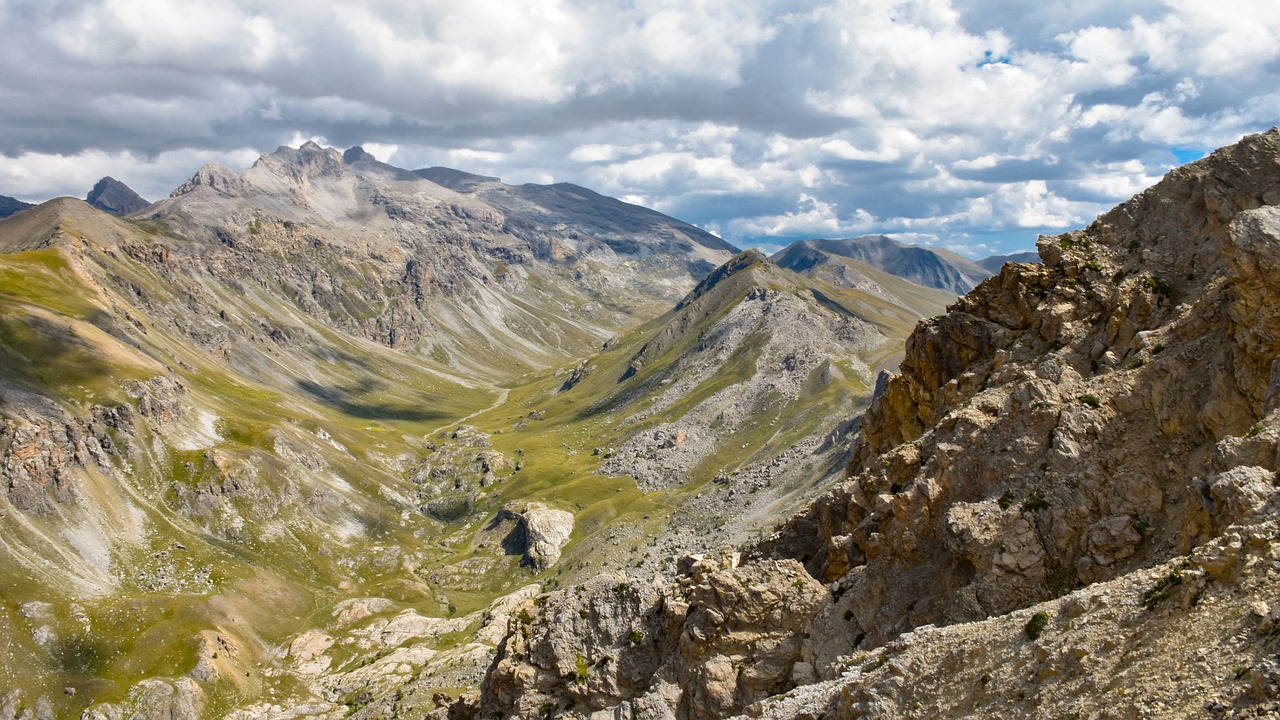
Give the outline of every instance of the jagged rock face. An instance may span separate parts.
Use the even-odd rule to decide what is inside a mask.
[[[1041,266],[1011,265],[956,304],[946,316],[923,323],[910,339],[902,368],[867,414],[850,469],[854,479],[795,519],[763,550],[801,559],[820,580],[839,583],[854,620],[873,646],[917,625],[972,620],[998,614],[1165,559],[1204,541],[1270,491],[1256,472],[1274,473],[1277,461],[1272,444],[1243,455],[1214,446],[1239,436],[1271,437],[1263,413],[1275,399],[1274,366],[1280,351],[1280,274],[1280,133],[1272,130],[1173,172],[1156,186],[1100,218],[1085,231],[1040,239]]]
[[[108,213],[122,217],[149,207],[152,204],[140,196],[125,184],[110,177],[104,177],[95,184],[86,197],[86,202],[93,207]]]
[[[454,706],[451,718],[487,718],[495,714],[521,718],[594,716],[604,711],[615,717],[708,719],[728,716],[763,698],[788,690],[812,674],[805,661],[806,633],[814,613],[823,605],[827,593],[793,561],[738,566],[735,558],[686,558],[681,576],[671,585],[642,584],[622,575],[602,576],[581,587],[538,597],[516,612],[496,660],[479,693]]]

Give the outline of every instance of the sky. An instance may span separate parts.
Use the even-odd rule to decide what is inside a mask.
[[[1168,169],[1280,122],[1280,4],[1272,0],[1041,0],[1017,3],[976,0],[841,0],[811,3],[778,0],[0,0],[0,193],[35,203],[59,195],[83,196],[98,178],[111,174],[151,200],[166,196],[207,161],[245,169],[262,153],[311,139],[340,149],[360,144],[381,160],[408,169],[441,165],[522,183],[571,182],[693,222],[742,247],[775,248],[792,239],[887,234],[905,241],[947,247],[973,257],[1030,249],[1038,233],[1076,228],[1158,180]]]

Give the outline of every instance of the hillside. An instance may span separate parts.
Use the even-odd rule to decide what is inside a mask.
[[[946,291],[956,295],[966,293],[992,273],[975,262],[947,250],[905,244],[885,236],[865,236],[856,238],[803,240],[792,244],[775,254],[774,261],[780,265],[791,269],[810,268],[824,256],[843,258],[858,261],[862,266],[853,266],[855,278],[863,266],[869,266],[919,285]]]
[[[1040,265],[1011,264],[911,335],[902,367],[864,417],[846,480],[746,552],[687,557],[666,578],[605,577],[579,588],[538,596],[518,612],[480,691],[452,707],[450,717],[583,717],[603,711],[626,717],[1067,717],[1071,716],[1254,717],[1274,714],[1279,676],[1274,661],[1277,517],[1276,471],[1280,461],[1280,294],[1280,131],[1271,130],[1170,173],[1160,183],[1080,231],[1039,239]]]

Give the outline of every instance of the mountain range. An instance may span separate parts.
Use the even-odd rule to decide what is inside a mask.
[[[879,236],[799,241],[766,258],[668,216],[572,185],[516,185],[447,168],[395,169],[359,148],[282,147],[241,172],[210,164],[160,202],[146,204],[105,180],[92,194],[114,213],[66,197],[21,210],[0,223],[0,718],[603,717],[1100,717],[1143,707],[1158,717],[1265,716],[1280,695],[1280,666],[1275,661],[1280,434],[1280,300],[1273,281],[1280,270],[1280,132],[1273,129],[1179,169],[1084,229],[1038,239],[1037,253],[973,260]]]

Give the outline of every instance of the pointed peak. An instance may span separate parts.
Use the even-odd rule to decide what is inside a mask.
[[[766,256],[756,249],[748,249],[741,252],[714,270],[699,282],[697,286],[676,306],[677,310],[687,306],[729,279],[757,268],[771,270],[775,267]]]
[[[99,180],[85,197],[86,202],[95,208],[117,216],[123,216],[148,208],[152,204],[140,196],[125,184],[107,175]]]
[[[352,164],[363,161],[377,162],[377,158],[370,153],[364,150],[362,146],[357,145],[347,150],[343,154],[343,161],[347,164]]]
[[[172,192],[170,197],[175,198],[195,191],[202,187],[207,187],[221,195],[230,196],[239,195],[243,190],[244,184],[238,173],[217,162],[212,162],[203,166],[187,181]]]

